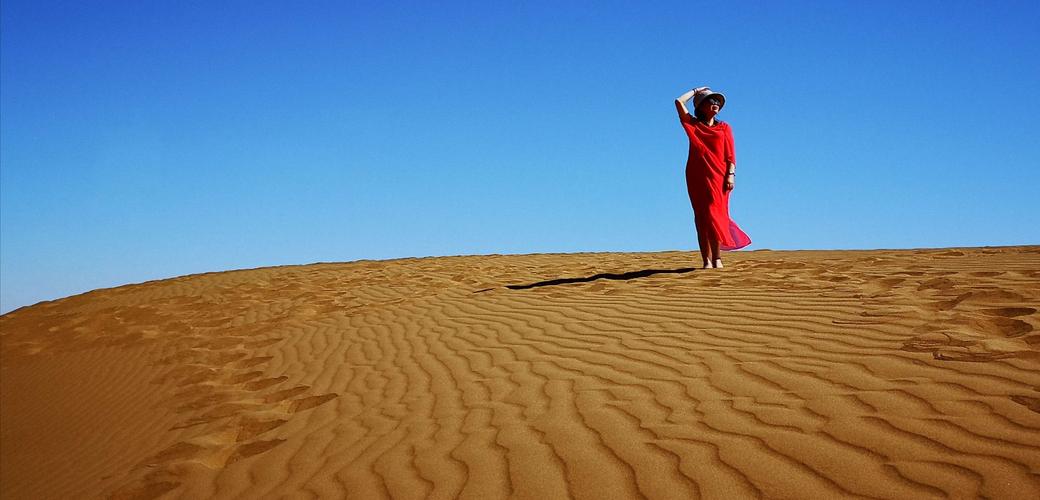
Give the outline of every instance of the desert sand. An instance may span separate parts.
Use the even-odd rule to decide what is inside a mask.
[[[303,265],[203,274],[101,290],[20,309],[1,317],[0,494],[4,499],[153,498],[608,498],[1040,498],[1040,246],[920,250],[832,251],[757,251],[728,253],[726,270],[695,270],[693,252],[467,256]]]

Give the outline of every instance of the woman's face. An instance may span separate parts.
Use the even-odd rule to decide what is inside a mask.
[[[702,101],[698,109],[698,114],[706,118],[714,117],[721,109],[721,103],[716,97],[710,97]]]

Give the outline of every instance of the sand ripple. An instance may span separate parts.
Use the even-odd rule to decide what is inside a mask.
[[[735,253],[719,271],[692,270],[690,253],[479,256],[308,265],[206,274],[102,290],[14,311],[0,318],[2,342],[2,498],[276,497],[286,495],[358,498],[840,498],[1040,497],[1040,247],[951,250]]]

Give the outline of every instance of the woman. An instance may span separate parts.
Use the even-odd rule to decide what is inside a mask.
[[[729,218],[728,201],[735,184],[735,157],[732,133],[728,124],[716,120],[716,116],[725,104],[725,97],[720,93],[714,92],[707,87],[700,87],[685,93],[676,99],[675,103],[681,123],[689,139],[689,152],[686,168],[686,180],[688,192],[694,212],[700,250],[704,268],[722,268],[721,250],[734,250],[750,245],[751,239]],[[692,96],[695,114],[691,116],[685,104]]]

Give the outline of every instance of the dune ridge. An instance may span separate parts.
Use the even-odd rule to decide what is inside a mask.
[[[1040,246],[983,248],[855,251],[754,251],[728,254],[726,270],[693,270],[690,252],[503,255],[406,259],[266,268],[189,276],[97,291],[23,308],[0,317],[0,448],[0,495],[4,498],[108,497],[113,498],[201,497],[252,498],[298,495],[355,498],[940,498],[951,497],[1038,498],[1040,490]]]

